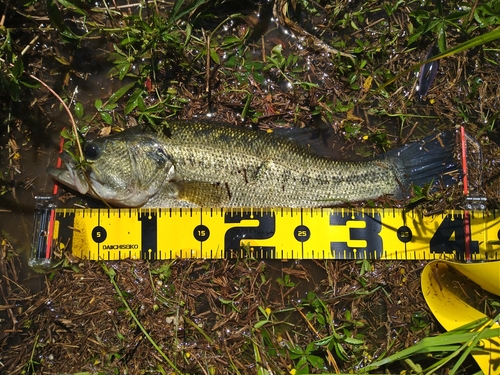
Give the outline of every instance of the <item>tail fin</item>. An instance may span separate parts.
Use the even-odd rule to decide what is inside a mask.
[[[383,155],[384,159],[389,160],[396,165],[398,179],[401,185],[401,192],[399,198],[409,194],[412,186],[423,186],[427,184],[431,184],[435,187],[442,186],[449,186],[457,182],[460,175],[460,169],[454,157],[456,150],[456,137],[453,132],[449,131],[427,137],[420,141],[409,144],[401,148],[389,152]]]

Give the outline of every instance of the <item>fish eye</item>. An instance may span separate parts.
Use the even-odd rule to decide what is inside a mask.
[[[86,159],[93,160],[97,159],[99,156],[101,151],[99,146],[94,143],[90,142],[85,144],[84,149],[84,155]]]

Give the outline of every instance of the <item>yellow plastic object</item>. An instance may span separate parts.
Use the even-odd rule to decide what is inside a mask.
[[[468,304],[465,291],[467,287],[463,282],[461,274],[473,281],[485,290],[500,296],[500,261],[480,263],[460,263],[449,261],[437,260],[431,262],[424,268],[421,279],[422,291],[428,305],[433,313],[446,330],[451,330],[478,319],[486,317],[485,315]],[[482,342],[483,350],[475,350],[471,353],[485,375],[492,374],[500,374],[500,337],[493,337]],[[498,328],[498,323],[494,326]]]
[[[35,260],[50,258],[54,251],[49,246],[59,247],[63,244],[76,257],[92,260],[204,258],[209,259],[245,257],[272,259],[386,259],[401,260],[466,259],[464,228],[466,224],[465,210],[458,210],[426,216],[419,212],[393,208],[363,208],[357,209],[339,208],[196,208],[118,209],[94,208],[78,209],[49,207],[35,223],[33,248]],[[471,211],[469,216],[470,232],[470,260],[500,259],[500,210],[484,212]],[[47,233],[52,233],[52,238],[47,238]]]

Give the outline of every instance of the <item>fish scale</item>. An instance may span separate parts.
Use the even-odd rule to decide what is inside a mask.
[[[66,169],[49,169],[49,173],[57,180],[84,193],[98,196],[112,205],[130,207],[194,207],[198,206],[229,207],[312,207],[330,206],[345,202],[369,200],[386,195],[401,198],[410,191],[412,183],[421,186],[426,183],[453,182],[449,174],[458,170],[452,155],[456,144],[452,132],[441,133],[369,160],[361,161],[338,161],[316,154],[308,148],[288,138],[271,133],[209,122],[169,120],[159,132],[138,126],[88,143],[98,154],[86,159],[90,166],[86,172],[94,190],[88,187],[81,170],[76,169],[70,160],[66,162]]]
[[[218,206],[236,207],[241,206],[270,206],[311,207],[351,200],[372,199],[382,194],[394,194],[398,188],[393,171],[372,161],[364,162],[339,162],[319,156],[292,141],[280,138],[272,134],[239,128],[216,126],[212,124],[198,123],[188,127],[184,123],[170,122],[171,137],[161,139],[168,149],[175,166],[175,179],[181,187],[184,181],[202,181],[206,184],[190,184],[183,189],[182,199],[201,205],[205,202],[214,202]],[[355,182],[367,179],[375,182],[367,188],[360,189]]]

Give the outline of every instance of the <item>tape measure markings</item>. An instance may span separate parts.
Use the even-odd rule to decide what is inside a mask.
[[[155,260],[181,257],[194,258],[225,258],[253,256],[257,258],[272,259],[407,259],[463,258],[465,254],[464,212],[457,210],[428,217],[416,212],[404,212],[400,209],[368,209],[354,210],[342,208],[296,209],[179,209],[55,209],[54,242],[70,244],[73,254],[82,258],[115,260],[129,258]],[[476,260],[485,259],[495,259],[499,256],[500,220],[496,211],[488,213],[471,211],[470,220],[472,258]]]

